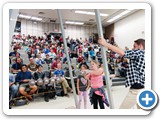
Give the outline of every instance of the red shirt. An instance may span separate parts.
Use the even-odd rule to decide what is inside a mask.
[[[63,42],[63,38],[60,38],[59,41],[62,42]]]
[[[57,53],[57,49],[55,48],[53,48],[53,51],[56,55]]]
[[[54,61],[52,65],[52,69],[56,69],[57,67],[57,63],[58,65],[57,61]]]
[[[77,61],[79,62],[83,62],[81,61],[85,58],[83,56],[79,56]]]

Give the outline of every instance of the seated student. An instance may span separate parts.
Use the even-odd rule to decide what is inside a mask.
[[[14,51],[9,53],[10,63],[11,65],[11,59],[14,57],[20,57],[20,54],[17,50],[19,49],[15,47],[13,49]]]
[[[94,60],[96,59],[94,49],[92,47],[91,50],[89,52],[90,58]]]
[[[32,73],[37,71],[37,63],[36,65],[33,58],[30,58],[30,62],[27,66],[29,71],[32,72]]]
[[[82,65],[84,65],[88,68],[86,69],[89,69],[89,67],[87,63],[86,64],[85,59],[83,59],[81,63],[80,63],[78,68],[80,69]]]
[[[57,64],[59,63],[63,64],[61,63],[61,59],[59,58],[55,58],[55,60],[53,62],[51,67],[53,71],[57,69]]]
[[[48,70],[50,70],[52,65],[52,59],[54,58],[50,58],[48,53],[47,55],[46,53],[46,58],[44,60],[45,64],[49,65],[48,66]]]
[[[82,53],[79,53],[79,58],[78,56],[77,62],[80,63],[83,61],[84,57],[83,58]]]
[[[65,96],[69,97],[68,92],[68,91],[73,92],[71,88],[69,86],[67,81],[64,77],[64,71],[61,69],[62,67],[61,63],[58,63],[57,66],[57,70],[54,71],[54,75],[55,79],[58,78],[60,79],[57,81],[57,82],[62,84]]]
[[[50,49],[50,51],[48,54],[50,59],[51,57],[52,59],[56,58],[56,54],[54,53],[53,49]]]
[[[43,50],[45,54],[48,54],[50,51],[49,47],[48,49],[48,44],[46,44],[45,47],[45,49]]]
[[[115,72],[113,65],[110,63],[108,63],[108,69],[110,74],[114,74]]]
[[[43,59],[41,58],[40,54],[38,54],[36,59],[35,60],[36,64],[39,64],[37,65],[41,64],[41,65],[45,63]]]
[[[28,58],[34,57],[35,59],[36,56],[33,46],[29,46],[28,50],[26,51],[28,55]]]
[[[51,64],[52,63],[52,59],[50,58],[49,54],[46,54],[46,58],[44,60],[46,64]]]
[[[85,44],[83,49],[84,57],[87,61],[88,58],[88,48],[86,44]]]
[[[124,58],[121,65],[121,72],[120,73],[121,77],[126,77],[126,73],[128,66],[128,62],[126,58]]]
[[[44,60],[46,58],[46,54],[44,53],[42,49],[40,49],[39,53],[42,59]]]
[[[57,55],[57,57],[62,58],[63,57],[63,53],[62,50],[58,50]]]
[[[20,69],[22,64],[22,62],[21,58],[17,58],[16,61],[17,62],[13,64],[11,68],[11,72],[13,73],[17,73],[22,70]]]
[[[67,58],[66,56],[62,61],[63,61],[63,64],[67,64],[68,63]]]
[[[26,66],[25,64],[21,66],[21,71],[19,72],[18,73],[16,77],[16,83],[17,81],[20,85],[19,90],[20,93],[30,100],[32,100],[32,94],[36,92],[37,88],[37,86],[35,85],[31,85],[33,86],[29,85],[29,81],[32,79],[32,75],[30,71],[27,70],[27,64]],[[26,92],[26,88],[29,87],[31,89],[29,93]]]
[[[11,109],[12,99],[15,98],[18,91],[18,87],[19,86],[15,85],[15,78],[13,74],[11,73],[9,73],[9,88],[10,92],[9,97],[10,102],[8,103],[10,103],[9,106]]]
[[[121,59],[120,58],[116,60],[115,71],[116,69],[115,74],[116,72],[116,76],[125,77],[126,75],[126,68],[128,67],[128,63],[126,62],[121,62]]]
[[[78,55],[75,49],[72,54],[71,52],[70,58],[78,58]]]
[[[96,56],[98,60],[98,62],[100,62],[101,64],[102,60],[101,52],[97,52],[96,55]]]
[[[36,80],[40,79],[38,78],[44,79],[46,77],[43,71],[43,69],[42,65],[38,65],[37,68],[38,71],[33,74],[33,78]],[[49,102],[49,94],[47,93],[45,93],[44,100],[47,102]],[[43,87],[44,92],[48,92],[48,86],[47,85]]]
[[[38,78],[44,79],[45,75],[43,72],[43,68],[42,65],[37,65],[37,73],[36,71],[33,75],[33,78],[36,80],[40,79]]]

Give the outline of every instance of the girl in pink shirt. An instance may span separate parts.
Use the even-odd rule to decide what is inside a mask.
[[[87,75],[88,73],[88,76],[90,80],[91,87],[89,95],[91,104],[93,104],[93,108],[96,109],[98,109],[98,104],[99,102],[100,109],[105,109],[104,104],[105,103],[109,108],[109,105],[105,92],[103,85],[103,81],[102,77],[103,73],[103,69],[98,67],[99,65],[97,61],[93,60],[92,62],[91,60],[91,70],[84,70]]]

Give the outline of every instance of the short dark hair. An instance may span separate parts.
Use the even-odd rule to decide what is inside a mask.
[[[134,41],[134,42],[138,44],[138,45],[142,45],[145,50],[145,40],[141,38]]]
[[[44,68],[43,67],[43,66],[39,64],[38,66],[37,64],[37,69],[40,67]]]
[[[19,48],[15,47],[14,46],[13,50],[17,50]]]
[[[23,65],[24,66],[28,69],[27,65],[26,64],[22,64],[20,68],[22,70]]]

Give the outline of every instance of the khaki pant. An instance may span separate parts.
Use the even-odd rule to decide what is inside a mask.
[[[67,94],[67,89],[70,88],[66,79],[65,78],[61,78],[58,82],[59,83],[61,83],[64,91],[64,94]]]
[[[136,105],[137,105],[137,108],[140,109],[140,108],[137,103],[137,96],[139,92],[140,91],[143,89],[129,89],[129,91],[127,95],[121,105],[119,109],[130,109]]]

